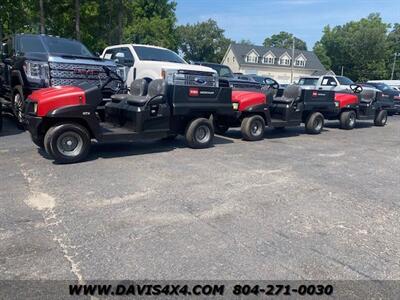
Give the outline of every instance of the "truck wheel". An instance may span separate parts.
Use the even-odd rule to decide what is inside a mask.
[[[89,152],[90,146],[90,136],[86,128],[80,125],[71,123],[57,125],[46,132],[45,141],[44,143],[46,151],[50,155],[59,163],[71,163],[78,162],[84,159]]]
[[[185,137],[189,147],[197,149],[204,148],[211,146],[214,136],[214,130],[212,124],[208,119],[203,118],[195,119],[189,123],[185,132]]]
[[[350,130],[354,128],[356,124],[356,113],[353,111],[345,111],[340,114],[340,128],[343,129]]]
[[[24,113],[25,101],[22,86],[17,84],[14,88],[12,95],[12,104],[11,102],[13,112],[17,120],[17,126],[20,128],[24,127],[23,126],[23,122],[24,116],[23,118]]]
[[[257,115],[252,115],[254,116],[244,118],[241,124],[241,129],[242,135],[244,140],[251,141],[255,141],[260,140],[263,138],[265,129],[265,122],[263,118],[261,116]]]
[[[377,126],[382,127],[386,125],[387,121],[387,112],[386,110],[382,110],[377,113],[377,114],[374,121],[374,125]]]
[[[306,125],[306,132],[310,134],[320,134],[324,126],[324,118],[322,114],[318,112],[314,113],[313,113],[307,118]]]

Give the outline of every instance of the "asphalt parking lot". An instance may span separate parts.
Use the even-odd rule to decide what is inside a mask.
[[[400,116],[390,117],[387,127],[378,128],[365,121],[352,131],[339,130],[335,122],[329,123],[322,134],[317,136],[304,134],[304,128],[293,128],[280,132],[268,129],[263,142],[242,142],[239,130],[230,130],[226,137],[217,136],[215,147],[203,150],[186,149],[183,138],[170,142],[151,141],[143,143],[93,146],[89,159],[82,163],[70,165],[56,165],[34,146],[27,133],[16,129],[12,120],[7,117],[0,141],[0,277],[4,279],[221,279],[400,279]]]

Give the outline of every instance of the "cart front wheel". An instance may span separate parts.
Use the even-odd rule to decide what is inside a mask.
[[[78,162],[84,159],[89,152],[90,146],[90,136],[86,128],[80,125],[71,123],[57,125],[48,130],[45,137],[45,148],[48,154],[52,156],[57,163],[71,163]]]
[[[265,130],[265,122],[263,118],[261,116],[257,115],[252,115],[254,116],[247,117],[243,119],[241,126],[241,131],[243,139],[249,141],[255,141],[260,140],[263,138]]]
[[[343,129],[350,130],[354,128],[356,124],[356,113],[353,111],[345,111],[340,114],[340,125],[341,129]]]
[[[214,136],[214,132],[212,123],[207,119],[203,118],[195,119],[188,124],[185,134],[185,137],[189,147],[197,149],[210,147],[213,141]]]

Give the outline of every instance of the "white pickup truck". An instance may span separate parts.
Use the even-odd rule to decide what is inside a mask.
[[[352,92],[350,85],[356,84],[352,80],[344,76],[324,75],[326,76],[310,76],[300,77],[298,84],[305,88],[309,88],[323,90],[331,90],[339,92],[346,92],[344,91]]]
[[[128,88],[135,79],[145,78],[149,81],[156,79],[167,79],[169,83],[179,84],[209,86],[218,86],[218,76],[216,71],[208,67],[189,64],[173,51],[165,48],[153,46],[136,44],[125,44],[121,45],[116,45],[105,48],[100,58],[112,60],[122,67],[124,75]]]

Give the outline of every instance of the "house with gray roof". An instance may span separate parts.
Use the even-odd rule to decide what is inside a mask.
[[[291,79],[292,60],[293,59],[293,82],[297,81],[299,77],[324,74],[327,72],[316,55],[312,51],[295,50],[292,58],[292,49],[275,48],[233,43],[229,46],[221,64],[228,65],[234,73],[255,74],[262,76],[272,77],[280,83],[290,83]]]

